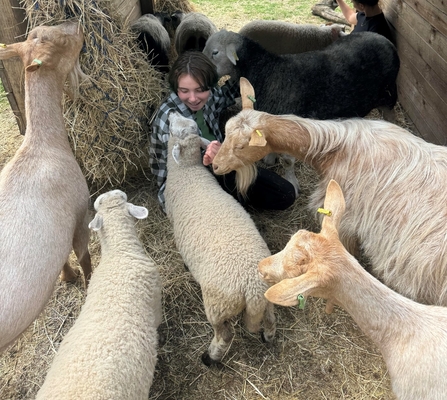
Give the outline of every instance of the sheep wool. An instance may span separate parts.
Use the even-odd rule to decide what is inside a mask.
[[[319,26],[314,24],[299,24],[276,20],[255,20],[246,24],[239,30],[239,34],[247,37],[257,42],[265,49],[270,52],[278,55],[283,54],[296,54],[309,51],[320,50],[326,47],[342,36],[347,35],[344,33],[345,25],[336,24]]]
[[[114,190],[99,196],[95,202],[96,216],[90,223],[90,227],[98,233],[101,245],[101,260],[92,275],[85,302],[75,323],[63,340],[54,359],[43,385],[39,391],[36,399],[56,399],[60,400],[85,399],[136,399],[147,400],[152,382],[157,358],[157,346],[158,342],[157,329],[162,320],[161,285],[159,273],[155,264],[146,254],[137,236],[133,217],[140,218],[147,218],[147,209],[127,202],[127,196],[119,190]]]
[[[174,43],[177,54],[179,55],[184,52],[190,50],[202,51],[208,38],[217,31],[217,27],[215,25],[206,15],[196,12],[183,14],[180,18],[180,22],[175,31]]]
[[[272,304],[265,300],[264,293],[268,286],[258,277],[257,266],[259,261],[271,253],[250,216],[234,198],[223,190],[207,168],[203,166],[200,147],[202,138],[198,136],[196,122],[183,117],[177,113],[170,113],[171,137],[168,144],[167,179],[165,194],[167,215],[172,223],[176,245],[186,265],[195,279],[201,287],[206,316],[214,330],[214,337],[208,350],[202,356],[203,362],[207,365],[220,361],[230,345],[233,334],[228,320],[245,310],[245,325],[250,332],[259,332],[262,320],[264,323],[264,340],[271,341],[275,333],[275,318]]]

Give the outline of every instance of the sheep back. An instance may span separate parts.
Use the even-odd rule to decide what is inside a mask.
[[[102,253],[100,262],[92,275],[85,302],[75,323],[63,339],[43,385],[37,394],[37,399],[77,399],[97,398],[136,399],[147,400],[152,382],[157,356],[157,328],[161,320],[161,281],[157,267],[146,254],[137,236],[133,219],[121,210],[107,210],[102,215],[104,226],[99,233]]]
[[[208,38],[214,33],[217,32],[217,28],[213,22],[208,17],[203,14],[195,12],[190,12],[181,17],[181,21],[176,29],[174,38],[175,48],[178,55],[189,50],[193,50],[202,51]]]
[[[143,51],[147,54],[151,64],[162,72],[168,72],[169,56],[171,45],[169,34],[161,21],[163,17],[161,15],[157,16],[150,14],[145,14],[132,23],[131,28],[134,31],[138,34],[137,40],[142,51]]]
[[[278,55],[283,54],[295,54],[310,51],[323,49],[339,38],[344,35],[344,26],[336,24],[319,26],[314,24],[298,24],[274,20],[255,20],[245,24],[238,33],[255,41],[268,51]]]
[[[367,115],[372,109],[379,107],[394,107],[397,97],[396,80],[400,64],[396,49],[392,43],[383,36],[370,32],[353,33],[340,38],[324,49],[291,55],[276,55],[267,51],[254,41],[237,33],[221,30],[209,38],[203,52],[216,64],[219,76],[229,75],[237,81],[242,75],[249,80],[255,89],[257,101],[254,106],[259,110],[274,114],[291,114],[318,119],[344,118]],[[237,60],[231,56],[236,54]]]
[[[185,140],[195,140],[194,162],[187,160],[178,164],[174,161],[171,154],[174,143],[178,143],[180,139],[173,137],[169,140],[169,147],[167,165],[168,172],[165,193],[167,214],[172,223],[177,247],[194,278],[201,286],[205,297],[208,292],[221,305],[223,301],[237,302],[237,299],[255,299],[262,304],[267,303],[262,294],[267,288],[257,275],[257,265],[260,260],[268,256],[270,252],[249,214],[244,209],[233,197],[224,191],[208,169],[202,165],[200,150],[200,138],[196,135],[191,135]]]

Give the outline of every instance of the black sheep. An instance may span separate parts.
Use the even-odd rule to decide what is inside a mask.
[[[353,33],[339,38],[325,49],[290,55],[276,55],[268,52],[253,40],[233,32],[222,30],[210,36],[203,51],[216,65],[219,76],[230,75],[232,79],[238,80],[242,76],[248,79],[254,87],[256,95],[255,109],[273,114],[289,114],[318,119],[327,119],[357,117],[365,117],[373,108],[380,108],[390,116],[397,99],[396,80],[400,65],[399,59],[395,46],[383,36],[370,32]]]

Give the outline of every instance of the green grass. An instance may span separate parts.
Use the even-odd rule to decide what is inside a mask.
[[[298,23],[313,23],[317,24],[326,23],[327,21],[319,17],[312,15],[311,9],[317,2],[317,0],[271,0],[267,1],[251,0],[240,0],[236,1],[220,0],[195,0],[191,2],[197,10],[205,14],[213,20],[218,26],[220,22],[225,21],[220,25],[227,25],[232,23],[227,20],[244,21],[241,23],[234,23],[238,27],[249,21],[256,19],[281,20]]]

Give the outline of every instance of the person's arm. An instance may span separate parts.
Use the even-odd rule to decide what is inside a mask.
[[[357,12],[349,7],[344,0],[336,0],[340,8],[340,9],[344,16],[347,21],[352,25],[356,25],[357,23]]]
[[[159,188],[158,199],[164,210],[164,191],[167,172],[167,145],[169,138],[168,112],[164,112],[160,109],[152,125],[152,132],[150,138],[149,161],[151,171],[156,177]]]

